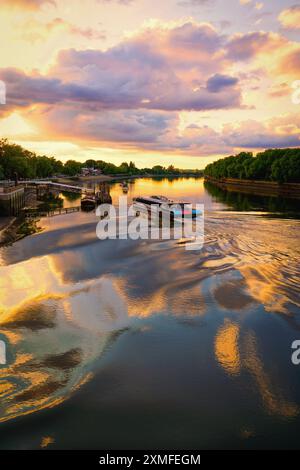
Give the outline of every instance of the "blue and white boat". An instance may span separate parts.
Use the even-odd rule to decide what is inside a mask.
[[[141,196],[134,198],[134,206],[137,211],[145,211],[145,207],[148,212],[154,211],[163,213],[168,211],[171,215],[171,217],[177,218],[190,217],[194,218],[202,214],[203,212],[193,207],[191,203],[186,202],[182,201],[178,201],[172,200],[164,196],[155,196]]]

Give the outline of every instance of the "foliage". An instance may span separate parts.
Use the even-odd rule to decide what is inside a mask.
[[[31,235],[40,231],[41,230],[40,227],[37,226],[37,221],[32,219],[31,220],[27,220],[22,223],[18,228],[17,230],[17,234],[25,237],[26,236]]]
[[[152,168],[147,168],[141,169],[137,168],[134,162],[130,161],[129,163],[125,162],[118,166],[112,163],[106,162],[102,160],[88,159],[83,163],[70,159],[64,164],[53,157],[41,156],[24,149],[20,146],[15,144],[9,143],[5,138],[0,141],[0,179],[14,179],[16,175],[21,179],[36,178],[46,178],[58,175],[65,175],[71,177],[75,177],[80,175],[82,168],[91,168],[100,170],[105,175],[145,175],[149,174],[160,175],[179,175],[183,176],[191,173],[201,177],[202,172],[198,170],[180,170],[171,165],[167,168],[157,165]]]
[[[69,160],[65,163],[64,168],[64,173],[69,176],[74,176],[78,175],[81,171],[82,165],[81,163],[74,160]]]
[[[16,175],[20,178],[46,178],[62,171],[63,165],[61,162],[52,157],[51,158],[44,156],[38,156],[34,153],[24,149],[18,145],[9,143],[6,139],[0,139],[0,179],[14,179]]]
[[[237,155],[221,159],[207,166],[204,171],[205,175],[215,178],[232,178],[256,180],[275,181],[280,183],[289,182],[300,182],[300,148],[293,148],[291,149],[272,149],[259,153],[254,157],[252,153],[241,153]]]

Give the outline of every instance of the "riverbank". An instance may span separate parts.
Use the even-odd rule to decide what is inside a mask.
[[[16,219],[16,217],[12,217],[1,217],[0,220],[0,246],[2,246],[2,243],[6,236],[6,231],[15,223]]]
[[[279,183],[270,181],[256,180],[237,179],[231,178],[221,178],[219,179],[207,176],[204,176],[205,180],[224,190],[236,192],[241,192],[249,194],[253,194],[263,196],[283,197],[287,198],[300,199],[300,183]]]
[[[73,186],[75,182],[87,182],[85,183],[92,182],[107,182],[111,181],[111,177],[106,175],[103,175],[99,176],[92,176],[72,177],[67,177],[51,178],[52,181],[57,183],[66,184],[73,184]]]
[[[58,183],[67,184],[74,184],[74,182],[83,182],[87,183],[92,182],[110,182],[128,180],[146,178],[192,178],[190,177],[197,178],[201,178],[204,176],[196,174],[189,173],[187,174],[155,174],[125,175],[127,174],[121,175],[111,175],[85,176],[69,177],[71,178],[64,177],[56,178],[52,178],[52,180]]]
[[[29,235],[40,232],[41,228],[36,225],[38,221],[36,218],[26,219],[22,216],[10,218],[6,225],[0,232],[0,248],[10,245],[24,238]]]

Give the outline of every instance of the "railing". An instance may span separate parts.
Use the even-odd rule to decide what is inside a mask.
[[[24,189],[24,186],[22,185],[19,185],[15,186],[6,186],[0,187],[0,194],[7,194],[12,193],[19,190]]]
[[[38,210],[32,209],[34,210],[25,210],[25,215],[27,218],[34,217],[51,217],[55,216],[68,214],[71,213],[78,212],[82,209],[81,208],[80,206],[73,206],[75,207],[63,208],[55,209],[47,211]]]
[[[56,183],[48,180],[46,181],[30,180],[28,181],[24,181],[25,186],[26,185],[32,185],[36,186],[39,185],[43,187],[43,186],[47,186],[60,191],[70,192],[83,193],[89,194],[94,192],[94,190],[89,188],[85,188],[81,186],[70,185],[62,183]]]

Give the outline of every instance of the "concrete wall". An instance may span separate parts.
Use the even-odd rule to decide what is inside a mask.
[[[24,187],[10,187],[8,188],[0,188],[0,216],[9,216],[13,215],[14,216],[18,215],[25,204]]]
[[[209,176],[205,176],[205,180],[210,182],[223,189],[230,191],[234,191],[246,193],[251,194],[271,196],[280,196],[290,198],[300,198],[300,183],[279,183],[270,181],[254,180],[248,180],[229,178],[225,178],[217,179]]]

